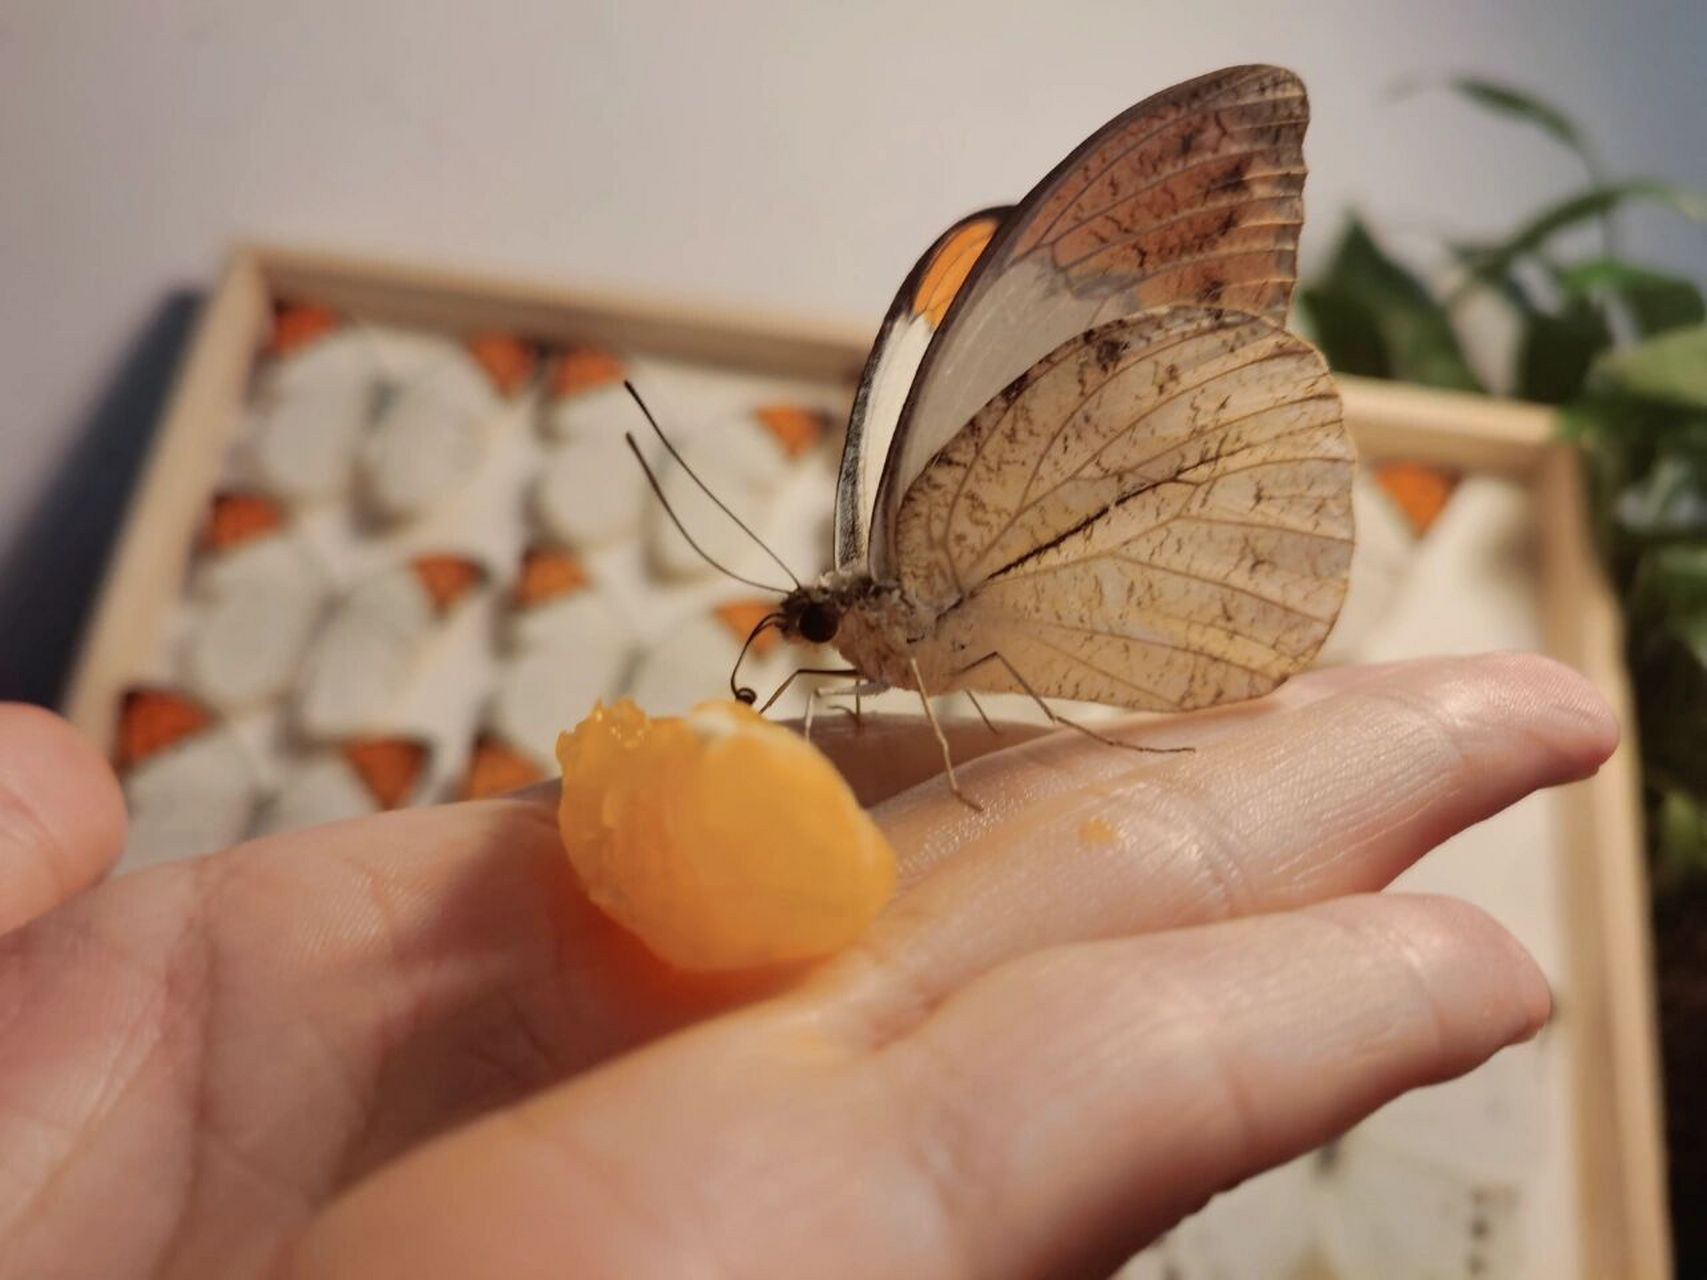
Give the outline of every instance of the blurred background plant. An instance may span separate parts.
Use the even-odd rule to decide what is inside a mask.
[[[1480,107],[1538,131],[1576,155],[1586,175],[1581,189],[1540,209],[1498,240],[1445,242],[1453,277],[1435,290],[1389,255],[1361,219],[1351,216],[1325,269],[1300,291],[1305,323],[1338,371],[1465,391],[1509,394],[1559,407],[1559,432],[1581,449],[1600,550],[1625,612],[1627,660],[1635,694],[1653,882],[1678,1275],[1707,1274],[1707,1226],[1687,1207],[1707,1202],[1707,1097],[1696,1076],[1707,1057],[1707,309],[1698,283],[1620,256],[1617,213],[1635,202],[1660,204],[1695,222],[1707,221],[1707,197],[1660,182],[1610,177],[1577,124],[1543,99],[1501,84],[1466,76],[1445,86]],[[1461,340],[1468,312],[1492,301],[1514,328],[1515,342],[1507,367],[1480,374]]]

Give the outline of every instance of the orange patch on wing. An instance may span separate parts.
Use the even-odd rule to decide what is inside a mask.
[[[957,229],[934,255],[922,275],[912,303],[913,314],[927,317],[933,328],[940,327],[948,309],[996,231],[998,224],[995,218],[979,218]]]
[[[537,361],[534,347],[520,339],[509,334],[493,333],[479,335],[469,339],[467,343],[469,354],[482,369],[500,395],[509,397],[521,390],[533,373]]]
[[[512,605],[518,609],[528,609],[574,593],[590,585],[590,579],[581,559],[567,550],[548,546],[534,546],[525,550],[519,575],[512,594]]]
[[[213,552],[226,551],[277,531],[285,524],[285,514],[279,504],[265,495],[249,492],[226,492],[215,495],[200,538],[201,549]]]
[[[378,806],[383,809],[394,809],[406,804],[413,794],[427,760],[428,749],[424,743],[410,738],[389,737],[355,740],[344,744],[342,753]]]
[[[1375,481],[1399,509],[1418,537],[1422,536],[1439,516],[1458,483],[1459,475],[1455,471],[1412,462],[1377,463],[1372,470]]]
[[[212,721],[209,713],[198,703],[184,695],[168,689],[136,688],[125,693],[121,706],[114,753],[116,766],[122,771],[132,768],[146,759],[206,729]]]
[[[305,304],[295,305],[287,304],[278,306],[275,312],[273,327],[267,347],[268,353],[274,356],[283,356],[304,348],[337,328],[341,322],[338,314],[329,308]]]
[[[763,406],[755,411],[755,417],[790,458],[799,458],[815,447],[828,430],[828,419],[821,412],[791,405]]]
[[[504,795],[543,780],[546,773],[532,759],[489,734],[482,733],[476,740],[467,770],[460,789],[460,797],[465,800],[480,799]]]
[[[738,643],[745,643],[759,623],[774,611],[773,602],[762,600],[732,602],[717,606],[714,610],[715,616],[728,630]],[[750,652],[761,657],[774,650],[780,640],[780,632],[772,628],[759,634],[753,642]]]
[[[621,381],[625,377],[624,367],[615,355],[601,348],[589,347],[568,348],[560,357],[551,376],[551,394],[557,398],[563,398]]]
[[[486,576],[483,568],[466,557],[448,554],[420,556],[410,563],[410,567],[430,596],[436,612],[444,615],[469,592],[479,586]]]

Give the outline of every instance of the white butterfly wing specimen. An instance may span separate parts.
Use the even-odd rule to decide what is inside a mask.
[[[872,524],[870,569],[880,580],[898,571],[891,541],[902,498],[930,459],[991,397],[1062,342],[1103,322],[1176,302],[1223,306],[1283,322],[1293,287],[1305,172],[1301,147],[1309,112],[1303,85],[1293,73],[1273,66],[1242,66],[1211,73],[1154,95],[1109,122],[1065,159],[1002,222],[956,295],[922,361],[887,451]]]

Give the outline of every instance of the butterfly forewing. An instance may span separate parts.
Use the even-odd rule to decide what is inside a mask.
[[[920,363],[948,309],[997,230],[1007,210],[993,207],[962,219],[946,230],[920,259],[902,285],[883,322],[860,381],[844,447],[835,506],[835,563],[839,568],[864,563],[869,540],[869,523],[881,470],[902,409]]]
[[[901,588],[940,616],[927,662],[934,685],[1017,690],[1020,683],[1003,663],[964,669],[988,652],[1000,652],[1036,694],[1179,711],[1262,694],[1310,661],[1331,627],[1343,597],[1352,543],[1350,476],[1354,457],[1331,378],[1313,347],[1259,316],[1221,309],[1174,307],[1116,321],[1069,340],[994,398],[933,460],[908,491],[896,524]]]
[[[1289,304],[1302,211],[1302,140],[1309,113],[1302,83],[1288,70],[1258,66],[1231,68],[1175,87],[1144,101],[1110,122],[1050,174],[1001,225],[924,356],[885,461],[872,518],[871,568],[879,578],[894,574],[894,524],[903,494],[931,457],[989,397],[1065,339],[1108,320],[1179,302],[1233,307],[1281,320]]]

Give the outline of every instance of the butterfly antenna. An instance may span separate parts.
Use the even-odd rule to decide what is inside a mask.
[[[692,469],[667,437],[632,383],[625,379],[624,386],[669,454],[699,489],[779,566],[797,588],[802,583],[776,552],[768,545],[718,497]]]
[[[730,674],[729,683],[731,694],[734,699],[749,706],[755,705],[758,693],[752,688],[738,684],[738,673],[750,649],[761,633],[768,627],[783,621],[783,614],[774,612],[761,618],[753,628],[742,647]]]
[[[786,590],[753,580],[736,573],[712,557],[687,531],[668,501],[656,476],[642,454],[632,434],[625,434],[625,440],[638,462],[651,488],[674,526],[692,549],[712,567],[729,578],[756,589],[781,595],[786,594]]]

